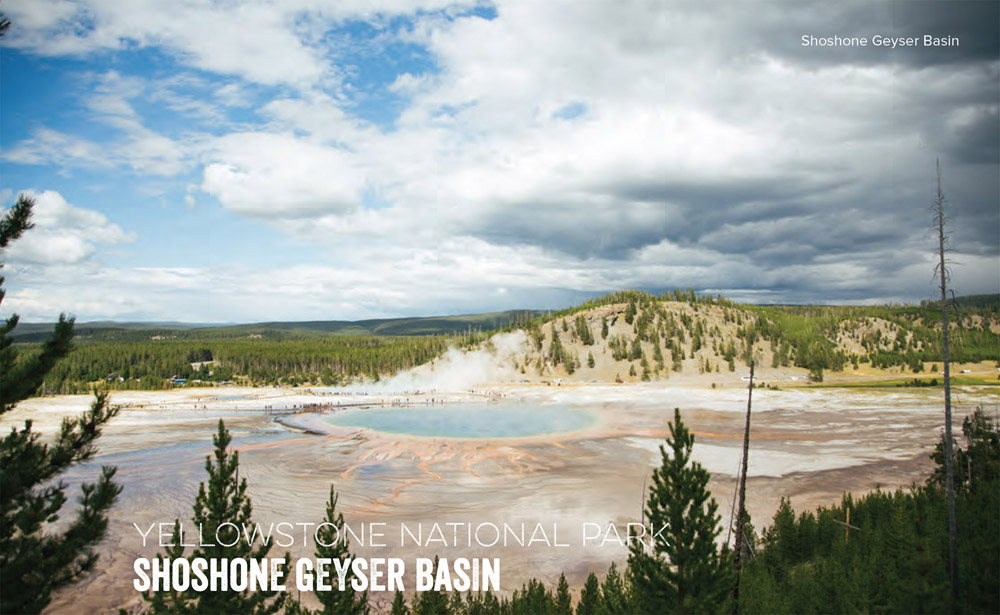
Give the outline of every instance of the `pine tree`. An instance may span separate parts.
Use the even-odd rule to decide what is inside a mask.
[[[550,359],[552,362],[553,366],[566,362],[566,355],[565,351],[555,327],[554,322],[551,329],[552,339],[550,346]]]
[[[195,548],[190,558],[221,559],[262,559],[267,557],[271,544],[254,545],[241,536],[244,526],[253,534],[252,503],[247,493],[247,479],[238,477],[239,456],[237,451],[229,452],[231,437],[220,418],[217,433],[213,438],[215,462],[207,456],[205,465],[209,481],[200,483],[193,510],[193,526],[199,528],[203,537],[211,537],[210,544]],[[234,590],[198,591],[191,588],[184,592],[147,592],[143,597],[149,602],[153,614],[212,613],[237,613],[248,615],[268,615],[280,612],[286,601],[286,593],[278,591],[239,592]],[[164,556],[173,559],[184,557],[179,520],[175,525],[172,546],[166,548]],[[287,579],[289,557],[286,553],[283,569],[283,579]]]
[[[81,485],[80,509],[62,532],[49,531],[67,498],[65,484],[57,479],[68,467],[92,459],[102,429],[117,413],[117,408],[108,407],[107,394],[98,393],[87,412],[77,419],[65,419],[53,444],[40,444],[38,432],[32,432],[32,420],[26,420],[22,429],[14,427],[0,443],[0,512],[0,613],[38,613],[48,604],[54,591],[75,581],[92,569],[97,559],[93,549],[103,538],[107,528],[107,515],[122,489],[112,481],[116,468],[104,466],[98,481]],[[0,415],[10,412],[17,403],[37,393],[47,375],[58,361],[71,351],[74,320],[61,314],[52,336],[37,354],[20,360],[9,336],[19,321],[15,313],[0,326]],[[33,200],[22,195],[14,206],[0,218],[0,255],[32,225]],[[3,279],[0,275],[0,305],[4,299]],[[0,14],[0,21],[9,24]]]
[[[412,611],[413,615],[447,615],[450,613],[447,594],[443,593],[433,587],[429,590],[415,593],[412,602]],[[435,556],[433,567],[432,578],[436,579],[439,565],[439,558]]]
[[[679,409],[675,409],[666,448],[661,445],[662,466],[654,470],[646,508],[646,518],[655,533],[667,526],[653,541],[651,552],[638,541],[630,544],[629,569],[632,586],[640,611],[651,613],[694,613],[725,612],[730,610],[730,594],[733,581],[728,551],[719,552],[716,547],[716,539],[720,533],[718,507],[707,488],[711,476],[699,463],[690,461],[694,438],[682,422]]]
[[[576,615],[596,615],[601,596],[599,583],[595,574],[591,572],[586,581],[584,587],[581,591],[580,598],[576,608]]]
[[[319,527],[314,538],[316,548],[315,553],[317,560],[327,558],[334,560],[355,559],[350,552],[343,532],[344,520],[342,513],[336,512],[336,505],[339,498],[331,484],[329,500],[326,505],[326,514],[323,522]],[[356,594],[351,587],[351,580],[354,575],[349,568],[345,578],[345,588],[342,592],[337,585],[333,585],[332,591],[316,592],[317,597],[322,605],[322,609],[318,613],[322,615],[368,615],[367,591]]]
[[[585,345],[593,345],[595,340],[588,324],[582,315],[578,315],[575,321],[575,330],[581,341]]]
[[[601,615],[628,615],[635,612],[635,608],[630,602],[628,589],[624,580],[617,569],[617,565],[613,561],[604,582],[601,587],[601,596],[597,612]]]
[[[391,608],[391,615],[410,615],[410,611],[406,604],[404,595],[401,590],[396,590]]]
[[[558,584],[555,598],[556,604],[556,615],[573,615],[572,603],[568,583],[566,579],[565,574],[561,574]]]
[[[455,612],[455,615],[506,615],[510,613],[509,602],[505,601],[501,602],[492,592],[486,591],[487,592],[469,592],[466,597],[466,601],[463,606],[464,610]],[[573,615],[570,611],[569,615]]]
[[[523,584],[520,590],[515,590],[510,601],[510,615],[554,615],[556,607],[555,599],[551,592],[538,580],[534,578]]]

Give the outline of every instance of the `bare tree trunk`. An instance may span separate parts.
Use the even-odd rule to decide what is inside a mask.
[[[950,386],[949,330],[947,292],[948,272],[946,268],[945,250],[946,238],[945,230],[944,197],[941,185],[941,176],[939,161],[937,167],[937,193],[935,201],[935,209],[939,243],[939,262],[937,266],[940,283],[942,319],[942,342],[944,374],[945,420],[945,449],[946,489],[948,513],[949,563],[953,614],[958,612],[957,528],[956,523],[954,480],[953,456],[952,421]]]
[[[734,601],[734,615],[738,613],[740,581],[742,561],[742,553],[744,542],[745,504],[746,481],[748,460],[752,394],[754,378],[754,361],[750,360],[750,380],[748,388],[748,397],[742,461],[739,483],[738,510],[736,524],[736,541],[734,557],[734,566],[736,574],[736,581],[733,595]]]

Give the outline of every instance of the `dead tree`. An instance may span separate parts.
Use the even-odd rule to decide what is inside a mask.
[[[949,563],[952,601],[952,611],[957,613],[958,601],[957,529],[956,522],[953,459],[952,418],[951,406],[948,305],[948,295],[947,284],[950,277],[945,258],[947,235],[945,231],[946,219],[944,213],[945,198],[942,190],[940,164],[938,160],[937,165],[937,191],[934,204],[935,224],[938,235],[938,253],[939,259],[935,272],[940,282],[940,289],[942,320],[942,346],[944,373],[945,431],[945,445],[944,449],[946,477],[945,483],[948,513]]]
[[[745,514],[745,500],[750,428],[752,394],[754,379],[754,361],[750,360],[750,371],[746,419],[742,456],[742,462],[739,480],[739,489],[736,525],[736,541],[734,557],[734,565],[736,577],[733,595],[734,601],[734,613],[738,612],[740,582],[742,561],[742,553],[746,540],[744,536]]]

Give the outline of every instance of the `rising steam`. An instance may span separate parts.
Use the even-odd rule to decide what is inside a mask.
[[[519,376],[514,363],[528,351],[528,339],[523,331],[495,334],[483,347],[473,350],[451,348],[442,356],[428,363],[381,380],[376,383],[368,382],[347,386],[347,390],[361,390],[385,394],[424,391],[459,392],[485,385],[514,379]]]

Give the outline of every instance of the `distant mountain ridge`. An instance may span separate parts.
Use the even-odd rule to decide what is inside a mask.
[[[474,331],[488,331],[502,328],[549,313],[542,310],[508,310],[499,312],[446,316],[371,319],[355,321],[338,320],[322,321],[278,321],[242,324],[180,323],[177,322],[151,323],[112,322],[108,321],[77,323],[75,327],[77,340],[103,340],[147,338],[155,336],[170,337],[180,332],[208,336],[232,337],[279,331],[305,335],[383,336],[405,336],[459,334]],[[20,323],[9,336],[18,342],[40,342],[48,339],[55,324],[50,323]]]

